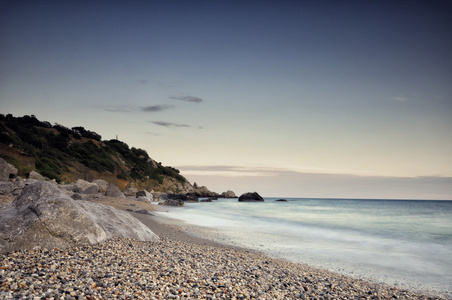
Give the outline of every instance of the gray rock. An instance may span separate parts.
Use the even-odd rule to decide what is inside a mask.
[[[134,212],[147,215],[152,215],[148,210],[144,209],[140,209],[135,211]]]
[[[136,188],[130,187],[132,188],[128,188],[123,192],[125,196],[134,197],[135,197],[137,192],[138,192],[138,189]]]
[[[105,191],[105,196],[112,197],[121,197],[121,198],[125,197],[124,195],[119,188],[115,185],[110,183],[108,187],[106,193]]]
[[[6,194],[12,193],[12,192],[14,189],[14,184],[12,182],[4,181],[0,181],[0,195],[3,194],[3,195]]]
[[[31,179],[33,179],[41,181],[45,180],[45,177],[40,174],[39,173],[35,171],[31,171],[29,174],[28,178]]]
[[[3,208],[0,212],[0,252],[7,252],[38,247],[47,248],[63,248],[86,244],[95,244],[112,237],[121,237],[142,240],[157,240],[158,238],[151,230],[125,211],[121,211],[109,206],[82,200],[76,201],[68,196],[55,185],[44,181],[39,181],[24,187],[21,196],[10,205]]]
[[[95,183],[86,181],[82,179],[78,179],[76,183],[75,182],[75,187],[74,191],[80,193],[93,194],[98,192],[99,188],[97,184]],[[95,191],[95,192],[92,191],[96,190]]]
[[[149,201],[153,201],[153,194],[148,192],[149,191],[143,190],[141,190],[136,193],[136,198],[145,197],[149,199]]]
[[[169,198],[167,198],[167,194],[166,193],[158,192],[154,192],[153,194],[152,192],[153,200],[156,201],[165,201]]]
[[[238,200],[240,202],[262,202],[265,200],[256,192],[249,192],[241,195]]]
[[[76,192],[77,190],[77,186],[74,184],[60,184],[59,187],[60,189],[65,190],[69,192]]]
[[[95,184],[94,184],[90,186],[83,191],[84,194],[97,194],[99,191],[99,187]]]
[[[97,179],[92,182],[97,185],[99,189],[99,193],[105,194],[104,193],[107,191],[109,184],[107,181],[101,179]]]
[[[74,194],[70,197],[75,200],[82,200],[83,198],[81,194],[77,193]]]
[[[18,170],[12,165],[7,162],[2,158],[0,156],[0,181],[7,181],[11,178],[13,178],[17,176]]]

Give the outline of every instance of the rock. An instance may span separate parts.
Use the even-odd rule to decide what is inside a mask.
[[[12,192],[14,189],[14,184],[12,182],[4,181],[0,181],[0,195],[2,195],[12,193]]]
[[[174,206],[178,207],[183,206],[184,206],[185,202],[183,200],[179,199],[168,199],[164,202],[160,202],[159,205]]]
[[[200,200],[200,202],[212,202],[212,200],[210,199],[203,199],[205,200]]]
[[[124,195],[119,188],[115,185],[110,183],[108,187],[106,193],[105,191],[105,196],[112,197],[121,197],[121,198],[125,197]]]
[[[256,192],[249,192],[241,195],[238,200],[240,202],[262,202],[265,200]]]
[[[144,209],[140,209],[135,211],[134,212],[147,215],[152,215],[148,210]]]
[[[0,181],[7,181],[12,178],[14,178],[16,177],[18,172],[17,168],[7,162],[2,158],[0,156]]]
[[[76,192],[77,188],[75,184],[62,184],[58,186],[60,187],[59,188],[63,190],[65,190],[69,192]]]
[[[21,195],[10,205],[0,210],[0,252],[7,252],[38,247],[47,248],[64,248],[87,244],[95,244],[113,237],[131,238],[146,241],[158,240],[158,238],[152,231],[128,213],[121,211],[109,206],[82,200],[76,201],[72,199],[55,185],[44,181],[39,181],[26,186],[23,190]]]
[[[42,175],[35,171],[31,171],[29,174],[28,178],[31,179],[33,179],[41,181],[45,180],[45,179]]]
[[[192,202],[198,202],[198,197],[196,194],[196,193],[191,192],[189,193],[182,193],[176,194],[168,193],[167,196],[168,199],[175,199]]]
[[[153,197],[152,193],[147,192],[149,191],[143,190],[141,190],[136,193],[136,198],[145,197],[149,199],[149,201],[153,201]]]
[[[156,201],[164,201],[168,199],[166,193],[158,192],[154,192],[153,194],[152,192],[153,200]]]
[[[233,191],[229,190],[227,191],[222,193],[221,196],[223,198],[237,198],[236,194]]]
[[[74,194],[70,197],[75,200],[82,200],[83,198],[81,194],[77,193]]]
[[[128,188],[123,192],[125,196],[134,197],[136,197],[136,195],[138,191],[138,189],[136,188],[131,187],[129,188]]]
[[[99,187],[95,184],[94,184],[90,186],[83,191],[84,194],[97,194],[99,191]]]
[[[149,202],[147,203],[152,202],[149,198],[145,197],[139,197],[134,199],[137,201],[147,202]]]
[[[101,179],[97,179],[92,182],[94,183],[98,186],[99,190],[100,191],[98,192],[103,194],[107,191],[109,184],[107,181]]]
[[[288,200],[284,199],[279,199],[274,201],[278,202],[288,202]]]
[[[92,194],[98,193],[99,188],[98,185],[92,182],[89,182],[82,179],[78,179],[75,184],[75,186],[74,191],[79,193]]]

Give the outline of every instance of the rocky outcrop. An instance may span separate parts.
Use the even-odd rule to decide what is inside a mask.
[[[160,202],[159,205],[172,206],[178,207],[183,206],[184,206],[185,202],[183,200],[179,199],[168,199],[163,202]]]
[[[109,206],[82,200],[75,201],[71,198],[54,183],[39,181],[26,186],[19,197],[11,204],[2,208],[0,212],[0,252],[7,252],[38,247],[47,248],[63,248],[86,244],[93,244],[101,242],[112,237],[134,238],[140,240],[157,240],[158,238],[152,231],[128,213],[113,208]]]
[[[233,191],[229,190],[225,192],[223,192],[220,196],[223,198],[237,198],[236,194]]]
[[[194,202],[198,202],[198,196],[193,192],[189,192],[191,193],[181,193],[177,194],[169,193],[166,195],[167,199],[176,200],[180,200]]]
[[[286,199],[278,199],[274,201],[278,202],[288,202],[288,200]]]
[[[249,192],[241,195],[238,200],[240,202],[262,202],[265,200],[256,192]]]

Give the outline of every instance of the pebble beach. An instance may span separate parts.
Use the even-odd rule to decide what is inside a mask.
[[[1,254],[0,259],[0,299],[447,299],[439,296],[423,295],[405,290],[355,279],[283,260],[270,258],[258,252],[223,245],[189,235],[176,225],[155,221],[156,217],[133,214],[160,236],[160,240],[155,242],[145,242],[127,239],[112,239],[96,245],[83,246],[70,249],[38,249]]]

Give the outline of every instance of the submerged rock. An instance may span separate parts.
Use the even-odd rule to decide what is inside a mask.
[[[265,200],[256,192],[249,192],[241,195],[238,200],[240,202],[262,202]]]

